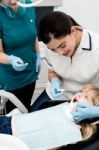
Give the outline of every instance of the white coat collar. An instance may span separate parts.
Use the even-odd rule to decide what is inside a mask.
[[[85,50],[90,51],[92,50],[92,41],[91,36],[89,32],[87,30],[83,29],[83,33],[82,36],[81,41],[77,49],[75,54],[81,53],[83,49],[85,52]]]

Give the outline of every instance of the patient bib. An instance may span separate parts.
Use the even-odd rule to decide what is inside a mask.
[[[48,108],[38,111],[32,113],[24,114],[23,114],[19,116],[13,116],[12,121],[12,127],[13,135],[17,136],[23,140],[29,146],[30,150],[46,150],[65,145],[72,143],[78,142],[78,141],[82,140],[82,136],[80,130],[80,128],[67,116],[66,115],[64,111],[63,107],[65,104],[67,108],[68,107],[66,103],[64,103],[62,104]]]

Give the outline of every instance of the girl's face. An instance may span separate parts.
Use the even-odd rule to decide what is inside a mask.
[[[93,103],[92,99],[94,95],[94,92],[88,88],[87,88],[83,90],[78,92],[79,93],[76,93],[69,104],[69,107],[71,111],[76,111],[75,108],[75,102],[79,102],[86,103],[93,105]]]
[[[59,39],[56,39],[52,37],[52,39],[47,45],[47,47],[53,51],[54,52],[59,53],[57,54],[62,55],[68,57],[74,56],[73,55],[77,47],[76,35],[75,37],[76,33],[76,28],[72,30],[71,29],[71,34],[66,35],[66,36]]]
[[[86,89],[82,91],[80,91],[74,95],[73,99],[70,101],[74,103],[77,102],[82,102],[87,103],[92,105],[93,104],[92,99],[94,95],[93,91],[92,90],[88,90]]]

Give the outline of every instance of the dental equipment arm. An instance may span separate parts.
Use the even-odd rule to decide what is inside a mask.
[[[12,102],[20,111],[20,112],[25,113],[29,112],[28,111],[26,108],[15,95],[11,93],[4,90],[0,90],[0,97],[2,97],[6,98]]]

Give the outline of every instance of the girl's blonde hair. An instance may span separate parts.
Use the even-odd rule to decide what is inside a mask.
[[[86,122],[82,122],[81,124],[80,122],[82,135],[84,140],[88,140],[91,136],[92,138],[93,133],[94,135],[97,129],[97,127],[91,123]],[[89,84],[84,86],[83,86],[81,90],[82,90],[82,91],[86,89],[92,91],[93,93],[92,101],[93,105],[94,105],[98,106],[99,104],[99,88],[96,87],[96,86]]]

